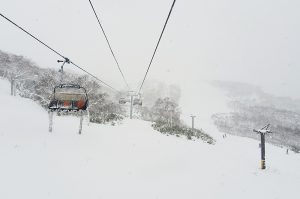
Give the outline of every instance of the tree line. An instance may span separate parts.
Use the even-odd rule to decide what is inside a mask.
[[[31,99],[43,106],[46,110],[52,96],[54,87],[60,84],[60,74],[57,70],[41,68],[25,57],[0,51],[0,76],[1,76],[11,82],[12,86],[16,88],[14,94],[16,93],[22,97]],[[104,123],[122,119],[125,111],[116,103],[110,97],[111,93],[109,93],[96,81],[87,75],[81,75],[69,72],[64,72],[63,78],[65,83],[78,84],[86,88],[89,100],[89,109],[88,107],[91,122]]]
[[[11,82],[12,88],[15,87],[13,94],[17,94],[22,97],[31,99],[35,101],[43,107],[47,109],[52,96],[54,87],[60,84],[60,73],[59,71],[47,68],[40,68],[33,62],[25,57],[0,51],[0,76]],[[180,95],[180,89],[172,84],[167,92],[170,97],[166,97],[166,94],[162,93],[162,85],[160,82],[157,89],[149,88],[147,90],[147,84],[144,98],[146,102],[146,106],[136,107],[141,119],[153,122],[153,128],[163,133],[167,134],[180,136],[181,135],[185,136],[189,139],[196,138],[201,139],[209,143],[214,143],[213,139],[201,130],[191,129],[186,126],[180,119],[181,112],[178,103]],[[89,100],[89,106],[88,110],[90,122],[101,123],[109,123],[114,124],[116,121],[121,120],[126,116],[126,109],[118,103],[119,94],[115,94],[106,90],[96,81],[88,75],[81,75],[70,72],[64,72],[63,78],[65,83],[78,84],[85,88],[87,92]]]

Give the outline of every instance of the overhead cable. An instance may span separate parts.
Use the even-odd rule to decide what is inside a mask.
[[[0,12],[0,16],[1,16],[8,21],[17,27],[28,35],[30,36],[43,45],[56,54],[61,57],[65,60],[67,60],[73,65],[83,71],[97,80],[108,87],[117,92],[120,92],[114,88],[97,77],[81,67],[68,59],[68,58],[64,56],[60,53],[52,48],[48,45],[39,39],[35,36],[30,33],[26,30],[5,16],[1,13]]]
[[[97,14],[91,1],[92,0],[89,0],[89,2],[96,18],[100,27],[105,38],[112,55],[115,61],[119,71],[120,72],[125,83],[129,91],[130,89],[128,82],[127,82],[125,77],[122,71],[118,61],[116,57],[114,52],[113,51],[110,43],[107,36],[101,23]]]
[[[171,14],[176,1],[177,0],[173,0],[173,2],[169,12],[166,20],[161,33],[158,41],[155,48],[154,52],[152,56],[146,72],[144,76],[143,80],[140,86],[138,93],[140,93],[141,90],[143,86],[147,76],[152,63],[157,50],[162,37],[164,32],[169,19]]]

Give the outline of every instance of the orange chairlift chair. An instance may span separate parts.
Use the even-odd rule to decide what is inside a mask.
[[[48,107],[51,111],[75,111],[86,110],[88,106],[88,97],[86,91],[86,89],[76,84],[61,84],[57,86],[54,89],[53,95]]]

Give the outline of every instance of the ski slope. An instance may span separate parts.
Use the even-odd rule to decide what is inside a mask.
[[[246,199],[261,198],[268,199],[299,198],[300,176],[300,155],[292,153],[286,155],[285,150],[271,145],[266,144],[266,159],[267,169],[263,171],[259,169],[260,152],[257,141],[228,135],[226,139],[217,139],[216,145],[209,145],[199,141],[190,141],[186,139],[163,135],[153,130],[150,123],[138,120],[124,120],[121,125],[113,126],[83,123],[83,134],[78,135],[79,118],[55,116],[53,133],[48,132],[48,113],[34,102],[28,99],[10,96],[9,90],[10,86],[8,82],[0,79],[0,100],[3,106],[0,118],[0,198],[7,199],[49,199],[115,199],[119,198],[138,199],[154,199],[158,198],[167,199],[197,199],[202,198],[225,199],[241,198]]]

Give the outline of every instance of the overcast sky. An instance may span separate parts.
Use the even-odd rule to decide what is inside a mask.
[[[149,74],[149,79],[162,79],[168,83],[177,82],[181,84],[188,82],[197,84],[202,80],[228,80],[246,82],[261,86],[265,90],[278,95],[300,97],[300,8],[300,0],[177,0],[172,14]],[[0,0],[0,12],[17,23],[61,53],[108,83],[119,89],[124,86],[121,76],[114,61],[93,13],[88,0]],[[167,15],[173,0],[93,0],[94,5],[125,75],[132,88],[136,88],[143,77]],[[56,61],[59,57],[10,24],[0,17],[0,49],[4,51],[22,55],[29,58],[42,67],[58,68]]]

